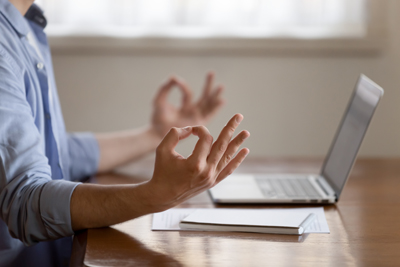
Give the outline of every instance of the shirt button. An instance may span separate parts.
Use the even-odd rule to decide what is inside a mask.
[[[46,119],[50,120],[50,114],[48,113],[45,114]]]
[[[37,64],[37,69],[42,70],[44,66],[44,64],[40,62],[38,63]]]

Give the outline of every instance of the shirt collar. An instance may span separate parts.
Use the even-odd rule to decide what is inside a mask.
[[[21,35],[26,36],[29,31],[29,29],[27,23],[24,18],[15,6],[14,6],[7,0],[0,0],[0,11],[8,21],[15,30]]]
[[[47,23],[47,21],[43,14],[43,12],[36,4],[32,4],[25,15],[25,18],[33,22],[39,26],[43,29],[46,27]]]
[[[11,25],[20,35],[25,36],[29,33],[29,26],[27,22],[15,6],[11,4],[8,0],[0,0],[0,11],[8,21]],[[30,20],[37,24],[43,28],[46,26],[47,22],[44,16],[43,17],[43,12],[37,5],[33,4],[29,9],[25,15],[26,19]]]

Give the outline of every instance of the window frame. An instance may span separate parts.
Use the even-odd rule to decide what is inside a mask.
[[[367,31],[366,36],[359,38],[345,38],[337,37],[316,39],[282,38],[269,37],[263,38],[226,37],[188,38],[164,37],[115,37],[98,34],[93,34],[89,36],[84,36],[75,34],[54,36],[50,34],[48,37],[52,52],[58,54],[68,53],[101,54],[107,53],[116,54],[125,53],[152,54],[244,54],[248,55],[255,54],[272,53],[295,54],[316,54],[320,53],[329,54],[345,54],[349,53],[356,54],[373,54],[378,52],[386,46],[387,42],[387,0],[367,0]]]

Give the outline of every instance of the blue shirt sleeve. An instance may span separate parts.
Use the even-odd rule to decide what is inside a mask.
[[[67,139],[68,137],[68,142],[70,161],[70,172],[71,180],[75,181],[79,181],[88,176],[92,175],[97,172],[99,161],[100,153],[98,143],[96,139],[92,133],[69,133]]]
[[[0,181],[0,217],[7,224],[10,234],[14,237],[19,239],[26,245],[32,245],[38,242],[72,235],[73,231],[71,226],[70,209],[70,199],[75,187],[79,184],[63,180],[51,180],[51,170],[44,152],[44,142],[34,122],[31,108],[27,102],[24,87],[24,83],[27,78],[15,61],[2,51],[0,46]]]

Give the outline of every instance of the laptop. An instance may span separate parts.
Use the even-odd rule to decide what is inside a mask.
[[[219,203],[336,203],[339,199],[350,173],[362,142],[377,106],[384,92],[382,88],[367,77],[361,74],[349,102],[344,115],[323,164],[320,174],[248,174],[232,175],[222,181],[217,185],[209,190],[209,192],[214,202]]]

